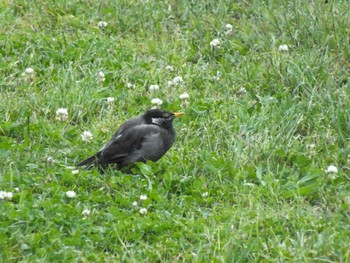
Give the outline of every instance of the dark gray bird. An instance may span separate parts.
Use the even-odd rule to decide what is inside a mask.
[[[114,165],[118,169],[134,164],[136,162],[144,162],[148,160],[157,161],[166,153],[173,144],[175,139],[175,131],[172,123],[174,118],[184,115],[183,113],[177,112],[173,113],[158,109],[152,109],[146,111],[143,115],[133,118],[127,121],[122,125],[120,127],[107,144],[98,152],[92,156],[81,162],[76,166],[86,166],[90,167],[97,166],[103,169],[110,165]]]

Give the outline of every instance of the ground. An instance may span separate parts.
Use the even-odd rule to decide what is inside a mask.
[[[0,2],[0,158],[0,262],[350,262],[350,194],[349,175],[350,93],[349,84],[350,62],[350,14],[348,1],[222,1],[151,1],[46,1],[4,1]],[[173,122],[178,135],[175,144],[158,163],[138,164],[130,174],[108,169],[103,175],[97,169],[87,170],[74,167],[78,162],[99,150],[123,122],[154,106],[173,111],[183,111],[186,115]]]

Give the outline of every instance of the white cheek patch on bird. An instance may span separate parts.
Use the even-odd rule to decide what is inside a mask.
[[[161,125],[165,120],[164,118],[152,118],[152,123],[157,125]]]

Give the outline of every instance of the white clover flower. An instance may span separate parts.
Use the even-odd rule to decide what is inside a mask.
[[[13,189],[17,192],[21,191],[20,190],[18,187],[16,187]]]
[[[179,94],[179,98],[182,100],[186,100],[189,99],[189,94],[188,93],[184,93],[180,95]]]
[[[233,26],[230,24],[226,24],[225,27],[226,31],[232,31],[233,30]]]
[[[182,107],[187,107],[189,104],[189,100],[188,102],[189,97],[188,93],[182,93],[184,94],[180,94],[179,97],[182,101],[181,104]]]
[[[50,156],[46,158],[46,161],[49,163],[54,163],[55,162],[53,158],[53,157]]]
[[[149,87],[149,91],[152,91],[159,90],[159,86],[156,84],[154,85],[150,85]]]
[[[182,78],[183,77],[178,76],[174,78],[172,82],[172,83],[176,85],[177,84],[182,84],[184,82]]]
[[[230,24],[226,24],[225,27],[225,31],[226,29],[225,34],[228,35],[233,35],[233,26]]]
[[[90,142],[93,138],[93,136],[91,132],[89,131],[84,131],[82,135],[81,133],[82,140],[85,142]]]
[[[67,197],[72,198],[76,197],[76,193],[73,191],[67,191],[66,194]]]
[[[65,108],[60,108],[56,111],[56,115],[68,115],[68,110]]]
[[[312,149],[316,148],[316,144],[310,144],[306,145],[308,149]]]
[[[68,118],[68,110],[65,108],[59,108],[56,112],[56,119],[60,120],[62,122],[66,121]]]
[[[99,21],[97,25],[100,29],[103,29],[107,27],[108,23],[104,21]]]
[[[203,194],[202,192],[202,197],[204,197],[204,198],[208,196],[210,194],[208,192],[204,192]]]
[[[244,87],[240,87],[239,91],[238,92],[238,93],[243,95],[247,93],[247,91]]]
[[[131,204],[134,206],[137,206],[138,205],[137,201],[135,201]]]
[[[129,88],[135,88],[135,84],[129,83],[128,83],[125,85]]]
[[[90,215],[91,211],[89,209],[85,209],[82,211],[82,215],[85,217],[88,217]]]
[[[284,44],[282,45],[280,45],[278,49],[278,51],[283,52],[287,52],[289,50],[288,45]]]
[[[328,166],[327,170],[324,171],[327,173],[338,173],[338,170],[336,166],[332,165],[331,165],[329,166]]]
[[[105,74],[101,71],[99,71],[97,75],[97,79],[98,83],[103,83],[105,80]]]
[[[107,97],[107,102],[109,103],[113,103],[115,100],[115,98],[113,97]]]
[[[24,72],[25,74],[25,75],[29,76],[33,76],[35,73],[34,69],[33,69],[29,67],[27,68],[26,68]]]
[[[12,192],[0,191],[0,200],[8,199],[11,200],[13,196],[13,193]]]
[[[72,175],[75,175],[79,173],[79,170],[72,170]]]
[[[12,199],[13,195],[13,193],[11,192],[7,192],[6,197],[8,199]]]
[[[161,99],[157,98],[153,98],[151,101],[152,104],[158,106],[162,105],[163,101]]]
[[[169,71],[174,71],[174,66],[170,65],[168,65],[168,67],[167,65],[165,69]]]
[[[174,85],[173,80],[172,82],[171,80],[167,82],[167,85],[170,86]]]
[[[217,71],[216,76],[214,76],[214,79],[218,81],[220,80],[221,76],[222,75],[220,71]]]
[[[216,48],[220,47],[220,41],[218,39],[214,39],[210,42],[210,46],[214,48]]]
[[[146,208],[141,208],[139,212],[140,212],[140,214],[144,215],[148,213],[146,212],[148,212]]]
[[[147,195],[141,195],[140,198],[140,200],[147,200]]]

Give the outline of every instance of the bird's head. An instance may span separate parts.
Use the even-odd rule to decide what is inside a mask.
[[[143,115],[145,120],[147,124],[153,124],[161,126],[166,126],[171,125],[172,122],[174,118],[182,116],[185,113],[177,112],[171,112],[158,109],[149,109],[151,110],[147,110],[145,114]]]

